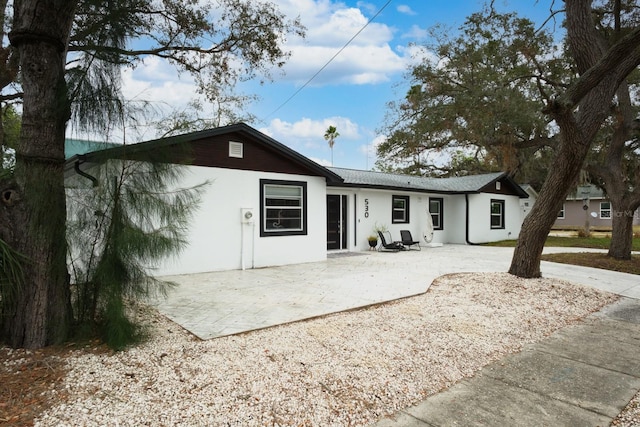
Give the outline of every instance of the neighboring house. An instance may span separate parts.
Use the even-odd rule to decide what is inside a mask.
[[[527,184],[520,184],[520,187],[528,194],[529,198],[521,198],[520,201],[521,210],[523,219],[528,215],[536,201],[538,196],[537,192],[531,185]]]
[[[326,260],[327,250],[359,251],[368,249],[367,236],[373,234],[376,226],[386,226],[396,240],[401,229],[410,230],[415,238],[421,240],[430,214],[434,225],[434,242],[468,244],[481,243],[517,237],[522,220],[520,200],[529,196],[504,173],[441,179],[323,167],[273,139],[244,124],[229,126],[73,156],[67,162],[65,171],[68,184],[81,182],[89,189],[91,170],[109,159],[131,159],[143,161],[149,153],[163,150],[169,153],[169,161],[187,165],[188,172],[180,186],[185,187],[210,181],[190,227],[187,247],[178,257],[159,266],[156,274],[176,274],[263,267]]]
[[[554,224],[553,228],[558,229],[572,229],[585,228],[586,226],[599,228],[610,229],[612,226],[612,217],[618,213],[613,211],[611,203],[601,189],[593,185],[581,186],[569,194],[562,207]],[[640,210],[635,210],[633,224],[640,225]]]

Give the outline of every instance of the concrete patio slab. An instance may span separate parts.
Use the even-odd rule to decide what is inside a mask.
[[[200,338],[207,339],[244,332],[394,300],[426,292],[433,280],[442,275],[459,272],[504,272],[508,270],[513,252],[513,248],[460,245],[445,245],[420,251],[334,253],[322,262],[256,269],[205,273],[164,277],[177,283],[178,287],[170,291],[167,299],[152,302],[162,313]],[[543,276],[560,278],[632,297],[637,294],[640,299],[640,283],[637,276],[582,267],[542,262]],[[568,248],[555,248],[563,252]]]

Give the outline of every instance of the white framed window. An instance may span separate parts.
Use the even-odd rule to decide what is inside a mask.
[[[503,200],[492,199],[490,206],[490,219],[491,229],[505,229],[505,224],[504,220],[505,216],[504,210],[505,206],[505,201]]]
[[[603,219],[610,219],[611,217],[611,203],[607,201],[605,202],[600,202],[600,218]]]
[[[444,205],[444,198],[433,198],[429,197],[429,212],[431,216],[434,230],[444,230],[444,225],[443,221],[444,219],[444,211],[443,213]]]
[[[271,180],[260,180],[261,212],[261,224],[260,235],[263,237],[272,236],[295,235],[307,235],[307,187],[306,182]]]
[[[404,196],[392,195],[392,223],[409,223],[409,196]]]
[[[565,205],[563,202],[561,210],[558,212],[557,219],[565,219]]]

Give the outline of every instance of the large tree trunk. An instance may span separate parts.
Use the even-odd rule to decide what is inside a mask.
[[[610,101],[620,83],[640,63],[640,49],[638,45],[639,31],[632,32],[632,37],[622,40],[606,52],[602,41],[595,29],[591,14],[590,2],[582,0],[566,0],[566,14],[567,40],[581,76],[561,97],[549,101],[548,112],[555,119],[560,131],[560,141],[553,164],[531,212],[524,220],[509,271],[513,275],[528,278],[540,276],[540,260],[545,240],[554,222],[561,204],[571,188],[576,182],[581,168],[593,140],[603,121],[608,115]]]
[[[631,254],[633,239],[633,227],[634,211],[627,205],[627,209],[619,210],[615,209],[612,202],[612,237],[608,253],[608,256],[622,260],[627,260],[631,259]]]
[[[0,236],[16,250],[28,258],[24,266],[25,282],[12,306],[5,309],[2,334],[7,343],[14,347],[36,348],[63,341],[68,337],[71,323],[70,295],[66,266],[66,209],[63,171],[65,126],[70,114],[64,76],[67,45],[76,2],[63,0],[52,1],[16,0],[14,4],[14,21],[9,40],[18,51],[24,97],[21,136],[16,152],[15,182],[3,188],[2,220],[9,225],[7,235]]]
[[[547,236],[568,193],[578,177],[585,158],[589,150],[589,145],[582,143],[582,136],[570,114],[564,117],[561,134],[561,142],[547,177],[532,209],[523,222],[509,272],[520,277],[532,278],[541,276],[540,267],[540,260]]]
[[[628,83],[623,82],[618,89],[616,96],[617,100],[616,118],[616,127],[612,135],[605,161],[600,164],[596,163],[590,164],[587,170],[602,181],[612,207],[612,237],[608,255],[616,259],[625,260],[631,259],[631,254],[633,238],[633,214],[640,204],[640,170],[633,171],[633,161],[628,157],[634,157],[634,153],[628,154],[627,141],[633,140],[634,116]]]

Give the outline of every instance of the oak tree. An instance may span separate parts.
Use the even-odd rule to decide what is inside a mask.
[[[640,26],[630,29],[627,34],[610,44],[606,43],[597,28],[591,2],[580,0],[566,0],[565,24],[569,50],[580,76],[563,91],[547,98],[545,112],[555,120],[559,130],[559,141],[551,167],[535,204],[523,223],[509,272],[520,277],[540,277],[540,259],[546,237],[556,219],[559,208],[577,179],[598,132],[609,115],[611,102],[621,85],[640,63]]]

